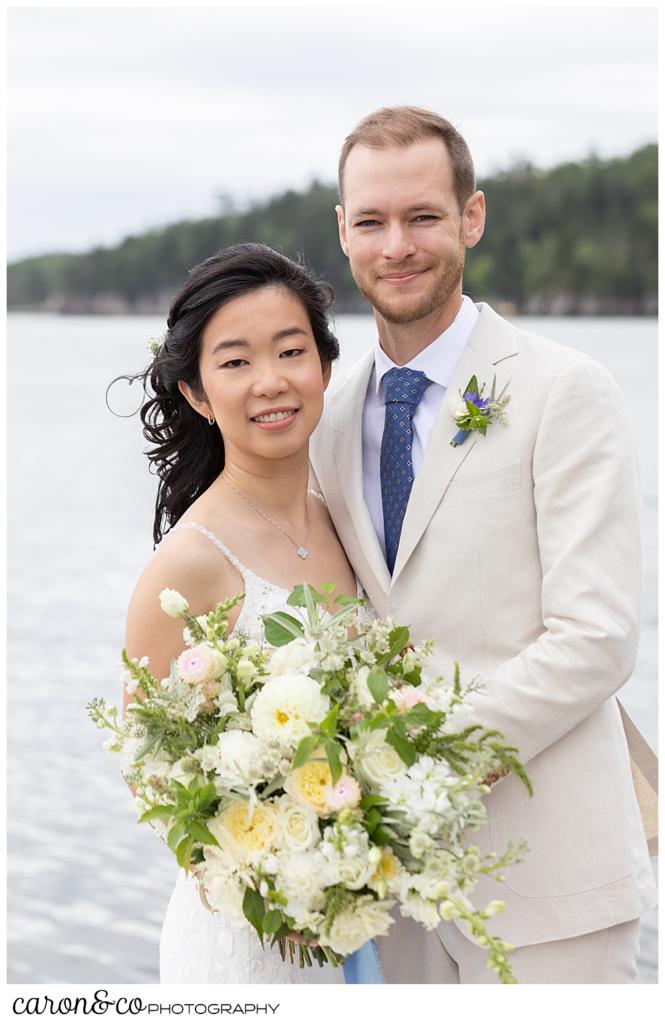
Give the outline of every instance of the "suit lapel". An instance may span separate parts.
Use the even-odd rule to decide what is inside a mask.
[[[485,304],[481,304],[481,314],[452,376],[426,449],[423,461],[415,478],[405,516],[392,579],[394,583],[417,545],[454,476],[479,442],[478,436],[472,432],[461,446],[454,448],[449,444],[456,431],[456,427],[448,406],[448,399],[464,391],[471,377],[476,374],[480,385],[484,382],[488,393],[495,375],[497,396],[508,381],[508,366],[502,362],[517,353],[516,329]]]
[[[333,443],[333,455],[339,476],[340,487],[356,537],[359,549],[375,576],[379,587],[387,594],[390,584],[390,575],[364,498],[363,487],[362,448],[363,412],[365,397],[374,362],[373,349],[340,384],[339,391],[335,396],[332,417]]]

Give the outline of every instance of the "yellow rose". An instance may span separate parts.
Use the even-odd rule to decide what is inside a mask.
[[[262,852],[266,852],[274,846],[279,834],[278,818],[273,805],[258,802],[250,819],[248,815],[249,802],[238,800],[229,805],[210,825],[213,833],[223,843],[226,834],[234,843],[239,853],[249,859]]]
[[[332,812],[328,801],[332,787],[332,775],[325,756],[318,753],[313,754],[313,758],[294,771],[287,777],[284,788],[292,798],[314,809],[319,816],[324,817]]]

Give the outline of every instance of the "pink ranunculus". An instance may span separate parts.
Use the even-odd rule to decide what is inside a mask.
[[[332,810],[341,810],[348,808],[356,807],[359,803],[362,797],[362,793],[358,782],[352,777],[348,775],[342,775],[338,781],[334,788],[330,789],[328,796],[328,803]]]
[[[177,661],[178,673],[185,682],[191,685],[196,685],[214,677],[218,666],[213,652],[207,646],[199,645],[182,652]]]
[[[399,689],[393,696],[397,706],[403,710],[407,710],[419,703],[423,703],[425,699],[418,688],[408,685]]]

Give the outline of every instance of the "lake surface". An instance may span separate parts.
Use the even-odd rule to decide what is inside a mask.
[[[18,983],[157,983],[159,928],[177,871],[171,854],[146,826],[136,827],[132,801],[84,708],[95,694],[117,701],[120,691],[119,651],[122,646],[125,610],[135,580],[150,557],[154,482],[148,475],[138,418],[114,418],[105,407],[105,390],[111,379],[146,364],[148,338],[161,332],[165,324],[152,317],[70,317],[18,314],[9,316],[9,560],[9,618],[8,981]],[[656,747],[657,615],[656,565],[657,557],[657,327],[654,319],[515,318],[521,325],[591,354],[608,367],[624,390],[640,453],[644,502],[644,596],[641,643],[636,672],[622,692],[623,701],[650,743]],[[373,321],[364,315],[337,319],[342,355],[339,369],[356,361],[374,341]],[[653,910],[643,916],[639,982],[657,981],[657,917]],[[112,393],[114,408],[137,406],[140,396],[129,391]]]

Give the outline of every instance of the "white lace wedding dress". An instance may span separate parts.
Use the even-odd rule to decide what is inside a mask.
[[[268,942],[262,948],[255,930],[231,925],[218,913],[210,913],[201,903],[196,880],[180,871],[167,908],[160,939],[160,983],[185,984],[251,983],[256,984],[344,984],[343,970],[326,965],[301,968],[287,960],[283,963],[277,945],[271,948]],[[244,579],[245,598],[233,632],[242,632],[258,639],[262,634],[262,615],[286,608],[289,591],[259,577],[240,562],[218,537],[198,524],[187,521],[174,529],[193,528],[206,536],[238,570]]]

